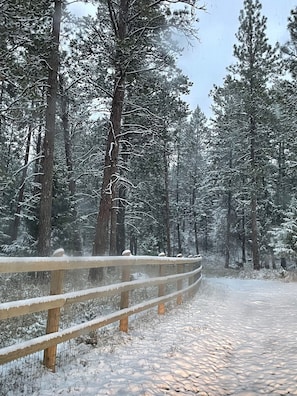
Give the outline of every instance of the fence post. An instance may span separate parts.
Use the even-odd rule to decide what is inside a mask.
[[[165,286],[164,284],[160,284],[158,288],[158,297],[164,296],[165,292]],[[158,306],[158,314],[160,315],[164,315],[165,313],[165,304],[163,303],[159,303]],[[160,264],[159,267],[159,275],[160,277],[164,275],[165,270],[164,265]]]
[[[177,264],[177,274],[184,273],[184,264]],[[182,304],[183,301],[182,294],[181,292],[177,297],[177,303],[178,305]],[[181,290],[183,287],[183,280],[178,280],[177,283],[177,290]],[[183,257],[180,255],[176,256],[179,257]]]
[[[121,309],[128,308],[129,304],[129,291],[125,291],[121,293],[120,308]],[[125,282],[130,281],[130,266],[123,266],[122,269],[122,282]],[[120,324],[119,329],[124,332],[128,332],[128,315],[120,320]],[[131,256],[131,252],[129,250],[125,250],[122,254],[122,256]]]
[[[190,287],[195,281],[195,276],[193,275],[188,278],[188,286]],[[194,271],[196,268],[196,263],[194,263],[189,265],[188,271]],[[194,296],[195,292],[196,291],[192,290],[190,291],[189,292],[188,297],[190,298]]]
[[[63,288],[64,270],[57,270],[51,272],[50,295],[55,295],[63,293]],[[48,311],[48,316],[47,321],[46,334],[47,334],[59,331],[60,313],[60,308],[54,308],[49,310]],[[54,345],[44,350],[44,357],[43,362],[45,366],[52,371],[55,372],[56,359],[57,345]],[[53,257],[64,256],[64,249],[59,249],[54,252]]]

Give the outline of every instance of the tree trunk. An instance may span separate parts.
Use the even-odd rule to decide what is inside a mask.
[[[128,16],[129,0],[121,0],[117,18],[111,0],[108,3],[111,19],[118,22],[113,24],[116,36],[118,40],[114,64],[115,66],[115,80],[107,142],[105,155],[105,159],[100,201],[95,231],[95,237],[93,249],[93,255],[106,255],[110,254],[110,235],[111,217],[113,197],[115,197],[115,189],[118,176],[117,175],[118,166],[117,165],[119,149],[119,136],[120,132],[125,94],[125,90],[126,74],[124,65],[125,57],[122,47],[126,37]],[[91,268],[89,274],[89,278],[93,280],[102,280],[104,271],[100,268]],[[112,232],[116,233],[116,229],[114,225],[117,221],[113,217]],[[112,235],[113,240],[116,240],[116,235]]]
[[[225,268],[229,268],[230,264],[230,259],[231,239],[231,234],[230,236],[231,230],[231,212],[232,194],[231,190],[232,182],[230,178],[228,182],[227,203],[227,208],[226,229],[226,239],[225,260]],[[233,166],[233,155],[232,148],[229,152],[229,168],[230,172],[232,172]]]
[[[2,79],[0,82],[0,103],[2,109],[3,100],[4,88],[4,82]],[[2,132],[2,123],[3,121],[1,116],[0,118],[0,142],[1,144],[3,139]]]
[[[120,109],[122,106],[120,99],[124,97],[123,92],[119,92],[114,98],[113,109],[110,122],[112,127],[109,130],[107,145],[106,150],[101,195],[95,231],[95,237],[93,249],[93,255],[109,255],[110,251],[110,229],[112,206],[112,199],[114,195],[114,191],[116,179],[116,175],[118,154],[118,138],[120,123],[117,117],[121,116]],[[89,272],[89,278],[94,281],[103,279],[103,268],[91,268]]]
[[[176,175],[176,204],[177,210],[176,214],[177,218],[176,220],[177,222],[177,231],[178,253],[182,253],[182,244],[181,239],[180,224],[179,205],[179,176],[180,160],[180,156],[179,143],[177,146],[177,163],[176,170],[177,168]]]
[[[251,200],[251,214],[252,234],[251,238],[252,240],[252,249],[253,267],[256,271],[260,269],[260,262],[259,251],[258,240],[257,219],[257,200],[255,195],[253,192]]]
[[[121,255],[126,248],[125,243],[126,245],[126,229],[125,224],[126,202],[126,197],[127,187],[122,180],[117,189],[117,205],[114,204],[116,213],[115,216],[115,226],[116,228],[115,233],[114,248],[111,244],[111,253],[113,254]],[[122,177],[124,173],[124,169],[126,169],[129,156],[127,153],[127,144],[125,141],[122,145],[122,150],[121,157],[122,165],[120,171]],[[126,140],[129,139],[127,135]]]
[[[252,249],[253,267],[256,271],[260,269],[260,262],[258,240],[257,217],[257,195],[256,197],[258,185],[257,181],[258,177],[257,175],[256,156],[255,152],[256,146],[256,126],[255,117],[251,114],[250,121],[250,144],[251,166],[251,227],[252,227],[251,231]]]
[[[110,241],[109,254],[112,255],[116,255],[117,253],[117,233],[118,229],[117,225],[118,211],[118,192],[116,186],[112,189],[112,201],[111,205],[110,224]]]
[[[270,252],[272,265],[272,269],[275,270],[276,268],[276,264],[275,257],[274,253],[273,248],[270,248]]]
[[[165,195],[165,221],[166,235],[166,239],[167,255],[170,256],[172,255],[171,248],[170,226],[170,213],[169,192],[169,183],[168,166],[168,162],[167,157],[166,148],[164,148],[164,175]]]
[[[178,252],[176,253],[182,253],[181,235],[180,230],[180,225],[178,220],[177,227],[177,234],[178,248]]]
[[[77,223],[77,210],[76,205],[74,201],[74,197],[76,192],[76,184],[73,173],[72,143],[70,134],[69,121],[69,100],[65,91],[64,81],[62,76],[60,74],[59,79],[60,94],[61,106],[61,114],[62,121],[64,141],[66,163],[67,169],[68,187],[70,194],[72,198],[72,209],[71,213],[72,233],[71,237],[72,241],[72,250],[73,254],[77,255],[81,255],[82,251],[82,245],[81,241],[80,234]]]
[[[195,247],[196,255],[200,255],[199,248],[198,232],[197,217],[195,208],[196,196],[196,190],[194,186],[193,188],[192,193],[192,211],[194,222],[194,231]],[[194,185],[195,187],[196,181],[196,179],[194,182]]]
[[[53,177],[54,146],[55,134],[56,106],[57,99],[58,79],[57,80],[59,64],[59,44],[61,17],[62,5],[62,0],[55,0],[55,5],[53,17],[52,38],[52,47],[49,60],[49,73],[48,80],[47,103],[46,111],[45,134],[43,144],[42,175],[41,198],[40,203],[39,224],[37,250],[39,256],[50,256],[51,228],[52,195]]]
[[[207,252],[209,248],[208,243],[208,223],[207,216],[205,216],[205,221],[204,236],[204,247]]]
[[[38,129],[36,146],[35,151],[34,172],[34,179],[32,193],[31,191],[32,197],[30,203],[29,214],[31,218],[27,220],[27,224],[29,233],[33,238],[36,242],[38,238],[38,228],[39,224],[38,220],[39,214],[40,194],[41,174],[41,156],[42,134],[42,120],[43,116],[40,113],[39,125]]]
[[[73,168],[72,149],[70,133],[69,126],[69,116],[68,103],[68,99],[67,95],[65,91],[64,80],[60,74],[59,77],[60,97],[61,103],[61,114],[63,129],[65,152],[67,171],[68,182],[68,186],[71,196],[75,195],[76,188],[76,184],[73,175]]]
[[[246,239],[245,222],[245,212],[243,209],[242,218],[242,222],[241,220],[242,225],[241,234],[241,245],[242,259],[242,263],[243,265],[246,264]]]
[[[230,190],[228,191],[227,204],[227,209],[226,228],[226,238],[225,257],[225,268],[229,268],[230,264],[230,242],[231,222],[231,203],[232,195]]]
[[[136,255],[137,253],[137,239],[135,235],[132,235],[130,238],[130,250],[132,255]]]
[[[101,196],[97,220],[93,254],[96,255],[109,255],[109,233],[111,216],[112,202],[112,198],[114,194],[116,180],[117,178],[117,166],[119,147],[119,141],[118,136],[120,132],[123,105],[125,90],[125,80],[123,77],[115,88],[114,96],[110,121],[110,125],[106,149]]]
[[[286,186],[284,182],[284,179],[286,171],[285,145],[283,141],[279,142],[278,155],[278,173],[277,194],[277,204],[282,208],[280,209],[284,210],[286,206]]]
[[[125,213],[126,191],[126,187],[122,185],[119,188],[119,201],[118,205],[117,226],[117,254],[120,255],[126,248],[125,243],[126,245],[126,239],[125,218]],[[131,248],[130,251],[132,252]]]
[[[29,155],[30,151],[32,132],[32,125],[30,124],[28,128],[28,131],[26,145],[26,149],[24,158],[24,162],[22,175],[19,190],[18,197],[17,206],[12,226],[11,241],[12,242],[16,240],[18,235],[18,231],[20,223],[20,219],[21,209],[24,198],[25,187],[28,168]]]

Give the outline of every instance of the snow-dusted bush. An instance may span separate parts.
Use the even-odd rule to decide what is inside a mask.
[[[36,242],[32,236],[30,234],[26,233],[22,233],[16,240],[9,244],[5,244],[1,245],[1,250],[5,255],[12,256],[32,256],[35,254],[36,248]]]
[[[281,226],[273,229],[270,234],[272,239],[271,245],[273,249],[276,256],[281,257],[291,258],[297,261],[297,199],[293,198],[286,216]]]

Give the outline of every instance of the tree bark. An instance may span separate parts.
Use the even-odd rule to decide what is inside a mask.
[[[119,186],[116,190],[117,195],[116,200],[113,204],[113,208],[112,219],[114,218],[114,224],[115,230],[113,233],[113,225],[111,228],[111,245],[110,243],[111,254],[121,255],[126,248],[126,229],[125,225],[126,203],[127,187],[122,180]],[[127,152],[127,144],[126,142],[122,144],[122,151],[121,156],[122,166],[119,172],[122,177],[124,172],[124,170],[127,166],[129,155]],[[125,140],[129,139],[127,136]],[[112,237],[114,234],[114,240]]]
[[[228,191],[227,200],[227,209],[226,228],[226,238],[225,257],[225,268],[229,268],[230,264],[230,242],[231,222],[231,204],[232,194],[230,190]]]
[[[64,140],[65,152],[66,163],[67,169],[68,185],[70,193],[73,196],[76,190],[76,186],[75,181],[73,175],[73,164],[72,153],[71,140],[69,126],[68,102],[69,101],[65,90],[64,81],[63,77],[60,74],[59,79],[60,94],[61,106],[61,111],[62,115],[61,116],[62,120]]]
[[[182,245],[181,238],[180,225],[179,206],[179,177],[180,171],[179,173],[180,165],[180,148],[178,143],[177,150],[177,162],[176,169],[177,167],[176,178],[176,203],[177,211],[176,213],[177,219],[176,218],[177,223],[177,231],[178,253],[182,253]]]
[[[260,269],[260,262],[259,251],[258,240],[257,219],[257,199],[254,193],[252,193],[251,202],[251,217],[252,233],[251,237],[252,241],[252,249],[253,267],[256,271]]]
[[[286,168],[285,147],[285,142],[281,141],[278,146],[278,173],[277,194],[277,204],[280,206],[282,210],[284,210],[286,206],[286,199],[285,201],[286,193],[286,186],[284,182],[284,178],[286,173]]]
[[[118,136],[120,132],[122,114],[125,89],[125,79],[123,75],[115,88],[109,127],[108,138],[106,147],[104,168],[100,202],[96,225],[96,230],[93,254],[96,255],[109,255],[109,230],[110,224],[113,194],[117,177],[117,166],[119,147],[119,140]]]
[[[170,224],[170,214],[169,193],[169,185],[168,164],[168,158],[167,160],[166,146],[164,149],[164,175],[165,195],[165,221],[166,235],[166,239],[167,255],[170,257],[172,255],[171,248]]]
[[[15,241],[17,239],[19,226],[20,224],[20,219],[21,209],[24,198],[24,196],[26,181],[28,166],[29,156],[31,143],[32,131],[32,125],[30,124],[28,128],[28,131],[26,143],[26,149],[24,158],[24,162],[21,180],[19,188],[17,206],[12,227],[11,238],[11,242]]]
[[[196,178],[195,177],[194,186],[192,192],[192,211],[194,222],[194,231],[195,247],[196,255],[200,255],[199,248],[198,231],[197,216],[195,208],[196,196],[196,190],[195,186],[196,182]]]
[[[63,77],[60,74],[59,79],[61,109],[62,116],[61,114],[62,121],[64,141],[66,164],[67,169],[68,187],[69,191],[72,198],[72,209],[71,213],[72,231],[71,237],[72,247],[73,254],[78,255],[82,254],[82,245],[81,241],[80,234],[77,223],[77,210],[76,205],[74,201],[76,190],[76,184],[73,173],[72,141],[70,133],[69,120],[69,100],[65,89],[65,85]]]
[[[118,15],[116,15],[111,1],[108,1],[111,21],[118,21],[113,24],[116,36],[118,40],[114,62],[115,68],[115,79],[108,133],[106,148],[101,195],[98,213],[95,230],[95,238],[93,248],[93,255],[106,255],[110,254],[110,232],[113,196],[115,197],[115,190],[118,177],[117,174],[118,169],[119,139],[125,95],[126,72],[124,64],[125,56],[121,47],[124,43],[127,32],[127,28],[129,0],[121,0]],[[93,280],[102,280],[104,271],[100,268],[91,268],[89,274],[89,278]],[[112,231],[116,234],[116,229],[114,225],[117,220],[113,217]],[[113,233],[112,237],[115,241],[117,236]]]
[[[125,218],[125,213],[126,207],[125,209],[126,195],[126,187],[121,185],[119,188],[119,201],[118,205],[117,226],[117,239],[116,243],[117,247],[117,255],[121,255],[121,254],[126,248],[125,243],[126,245],[126,239]],[[130,248],[131,252],[133,251]]]
[[[252,249],[253,267],[256,271],[260,269],[260,262],[258,240],[257,217],[257,198],[256,194],[258,185],[257,181],[258,177],[257,175],[256,158],[255,149],[256,151],[256,124],[255,119],[252,114],[250,117],[250,138],[251,172],[251,182],[252,180],[251,187],[251,231]]]
[[[54,144],[56,127],[55,125],[56,117],[56,108],[58,85],[59,51],[60,28],[62,8],[62,0],[55,0],[54,5],[54,9],[52,31],[52,47],[48,63],[49,63],[48,88],[47,95],[46,120],[45,125],[45,134],[43,144],[42,175],[41,198],[40,203],[39,224],[37,250],[39,256],[50,256],[51,230],[52,191],[53,181]]]
[[[118,192],[116,186],[112,190],[111,215],[110,213],[110,239],[109,254],[112,255],[116,255],[117,253],[117,233],[118,229],[117,225],[118,219]]]
[[[4,92],[4,84],[3,80],[0,80],[0,104],[1,108],[2,108]],[[1,116],[0,119],[0,148],[2,148],[3,140],[4,140],[3,137],[4,135],[2,129],[3,124],[3,120]]]
[[[243,265],[246,264],[246,238],[245,221],[245,211],[243,210],[241,221],[242,226],[241,227],[241,245],[242,259],[242,263]]]
[[[134,235],[133,234],[130,238],[130,250],[132,255],[137,255],[137,237]]]

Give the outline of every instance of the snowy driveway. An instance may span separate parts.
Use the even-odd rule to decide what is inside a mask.
[[[297,283],[284,283],[273,281],[226,279],[210,279],[203,279],[201,287],[194,300],[172,310],[164,317],[150,316],[148,322],[141,320],[135,322],[128,335],[116,335],[115,343],[90,350],[87,354],[80,356],[63,370],[59,368],[57,374],[47,374],[42,378],[41,389],[36,395],[81,395],[85,396],[108,395],[126,396],[171,395],[248,396],[255,395],[297,395]]]

